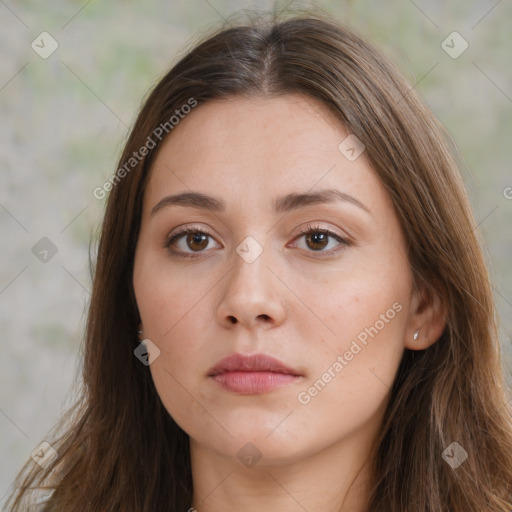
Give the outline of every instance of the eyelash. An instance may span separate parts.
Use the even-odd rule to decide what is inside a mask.
[[[294,239],[294,240],[302,236],[312,233],[321,233],[333,238],[342,245],[342,246],[325,252],[321,250],[317,251],[310,250],[309,252],[321,254],[320,258],[330,256],[346,247],[352,245],[351,241],[342,237],[333,231],[327,228],[322,228],[317,225],[307,225],[306,227],[302,228]],[[181,238],[185,235],[192,234],[197,234],[206,235],[213,238],[209,233],[201,229],[189,226],[185,226],[176,232],[165,241],[164,248],[169,249]],[[192,258],[199,257],[201,253],[206,251],[198,251],[194,253],[185,253],[177,251],[171,251],[175,256],[186,258]]]

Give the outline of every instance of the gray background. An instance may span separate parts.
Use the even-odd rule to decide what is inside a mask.
[[[90,240],[95,244],[105,201],[95,199],[92,192],[113,173],[123,144],[144,95],[200,35],[240,8],[274,9],[274,2],[239,2],[220,0],[136,1],[28,1],[0,0],[0,165],[1,173],[0,206],[1,252],[0,279],[0,330],[2,337],[0,404],[0,503],[16,473],[71,401],[71,387],[80,364],[80,346],[91,285],[88,257]],[[501,1],[406,1],[338,1],[317,3],[374,42],[398,65],[452,135],[465,161],[462,171],[483,239],[501,321],[500,330],[506,376],[511,385],[512,280],[509,270],[512,236],[512,196],[511,154],[512,116],[512,69],[510,58],[512,3]],[[456,30],[470,45],[458,58],[449,57],[440,44]],[[59,43],[56,51],[44,60],[30,45],[45,30]],[[289,2],[290,7],[309,6],[310,2]],[[43,237],[47,237],[56,250],[55,255]]]

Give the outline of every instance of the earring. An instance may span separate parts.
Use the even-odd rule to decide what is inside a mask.
[[[416,341],[419,335],[419,330],[418,330],[414,333],[413,338],[413,340]]]
[[[137,331],[139,339],[142,339],[142,335],[143,333],[142,328],[142,324],[140,324],[139,327],[138,331]]]

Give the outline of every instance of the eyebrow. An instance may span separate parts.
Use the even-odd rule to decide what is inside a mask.
[[[333,189],[328,189],[312,193],[291,193],[272,201],[273,212],[277,214],[285,213],[315,204],[330,203],[341,201],[350,203],[362,209],[370,214],[370,211],[363,203],[353,196],[341,191]],[[151,210],[150,216],[152,216],[165,207],[174,205],[181,206],[190,207],[206,211],[217,212],[224,212],[227,206],[223,200],[197,192],[186,192],[167,196],[160,200]]]

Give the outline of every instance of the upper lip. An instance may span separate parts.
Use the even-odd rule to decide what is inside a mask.
[[[299,376],[302,374],[297,370],[287,367],[284,363],[277,359],[267,355],[263,354],[247,355],[236,353],[221,360],[212,367],[208,372],[208,376],[214,376],[226,372],[242,371],[251,372],[274,372]]]

